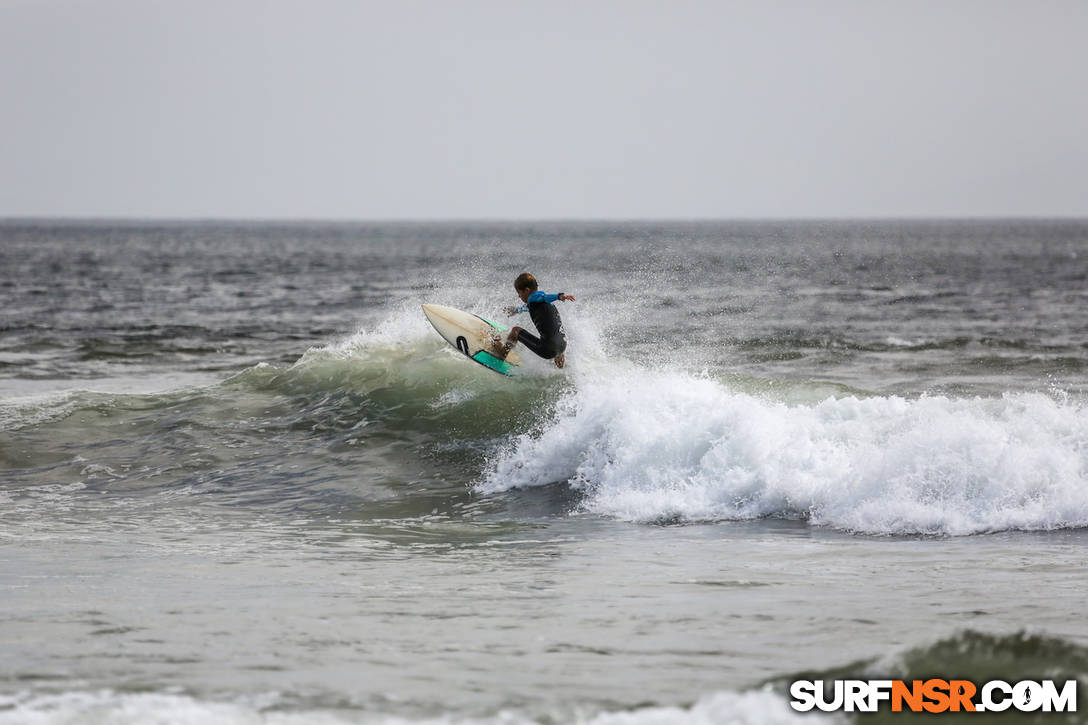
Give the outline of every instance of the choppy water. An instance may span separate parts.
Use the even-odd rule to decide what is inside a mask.
[[[0,722],[256,722],[791,722],[783,685],[796,675],[958,675],[974,679],[1088,675],[1088,626],[1083,621],[1088,480],[1088,222],[975,222],[595,224],[142,224],[4,222],[0,231]],[[461,359],[431,331],[418,308],[423,301],[451,304],[491,317],[514,300],[511,280],[527,269],[547,288],[578,295],[560,307],[571,342],[566,371],[534,361],[509,380]]]

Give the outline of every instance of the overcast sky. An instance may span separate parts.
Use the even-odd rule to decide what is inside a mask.
[[[567,0],[307,1],[0,0],[0,216],[76,216],[395,219],[418,218],[561,218],[985,216],[1088,216],[1088,2],[1081,0],[723,2]]]

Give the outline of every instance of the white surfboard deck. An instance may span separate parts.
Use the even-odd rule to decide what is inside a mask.
[[[445,340],[474,361],[500,374],[510,375],[519,362],[518,354],[512,350],[504,360],[491,353],[494,335],[504,335],[507,328],[484,318],[455,308],[434,304],[423,304],[422,309],[428,320]]]

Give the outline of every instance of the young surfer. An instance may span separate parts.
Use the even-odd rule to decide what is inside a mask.
[[[516,307],[505,307],[506,314],[513,315],[528,310],[540,336],[538,337],[518,326],[514,326],[509,332],[505,343],[498,337],[495,342],[495,355],[504,358],[518,341],[535,354],[545,359],[552,359],[558,368],[564,367],[566,342],[561,318],[553,303],[557,300],[568,301],[575,301],[574,297],[565,293],[549,294],[539,291],[537,282],[533,274],[523,273],[515,279],[514,287],[523,304]]]

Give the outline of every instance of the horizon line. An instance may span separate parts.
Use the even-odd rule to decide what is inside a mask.
[[[1088,221],[1088,213],[1083,214],[1037,215],[983,215],[931,216],[917,215],[895,216],[844,216],[838,215],[792,216],[729,216],[593,217],[348,217],[204,216],[53,215],[0,215],[0,224],[45,222],[62,223],[184,223],[203,224],[226,223],[301,224],[313,223],[336,224],[425,224],[470,223],[487,224],[514,223],[711,223],[734,222],[889,222],[916,221],[920,222],[991,221]]]

